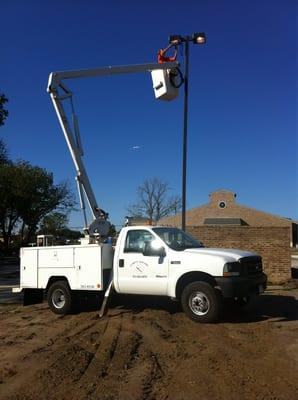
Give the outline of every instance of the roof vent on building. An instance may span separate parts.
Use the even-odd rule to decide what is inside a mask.
[[[220,206],[218,207],[222,209],[226,207],[226,202],[224,201],[219,201],[218,206]]]

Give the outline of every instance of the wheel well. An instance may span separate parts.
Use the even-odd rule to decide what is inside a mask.
[[[180,299],[183,290],[188,284],[193,282],[196,281],[202,281],[208,283],[212,286],[216,286],[216,282],[213,276],[203,272],[193,271],[191,272],[185,273],[185,274],[181,276],[177,282],[176,287],[176,299]]]
[[[59,281],[63,281],[67,283],[69,287],[68,279],[64,276],[51,276],[49,280],[48,281],[45,291],[47,292],[52,284],[55,282]]]

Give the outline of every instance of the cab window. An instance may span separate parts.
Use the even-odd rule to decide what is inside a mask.
[[[124,252],[129,253],[127,252],[141,253],[143,252],[145,245],[146,242],[150,242],[154,239],[153,235],[148,231],[144,230],[130,230],[127,234],[125,242]]]

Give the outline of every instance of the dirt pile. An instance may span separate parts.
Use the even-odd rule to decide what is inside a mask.
[[[298,399],[298,290],[288,292],[278,292],[261,297],[257,311],[245,315],[227,311],[218,324],[208,325],[199,325],[187,319],[178,306],[163,299],[141,299],[137,297],[116,298],[106,317],[100,321],[95,310],[63,317],[52,314],[44,304],[24,308],[16,305],[0,307],[0,396],[1,400],[52,399],[110,399],[137,400],[154,399],[158,400],[225,399]]]

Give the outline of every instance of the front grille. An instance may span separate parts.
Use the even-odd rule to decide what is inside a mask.
[[[242,258],[239,260],[241,267],[241,275],[247,276],[260,274],[262,271],[262,258],[257,256],[252,256],[250,257],[246,257]]]

